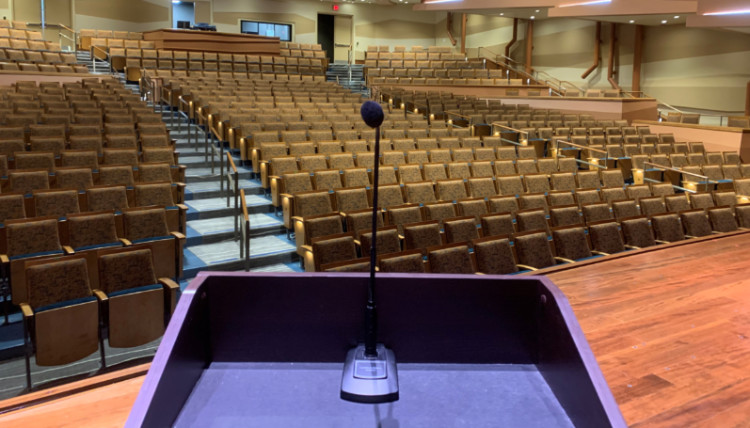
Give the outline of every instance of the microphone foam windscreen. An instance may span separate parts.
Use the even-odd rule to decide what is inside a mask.
[[[361,115],[364,121],[368,126],[372,128],[376,128],[381,125],[384,119],[384,113],[382,108],[379,103],[372,101],[365,101],[361,107]]]

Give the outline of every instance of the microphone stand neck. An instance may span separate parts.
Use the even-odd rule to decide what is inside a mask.
[[[380,127],[379,125],[376,129],[374,153],[373,180],[373,198],[372,227],[370,255],[370,272],[368,292],[368,299],[366,309],[365,355],[368,357],[377,357],[377,310],[375,302],[375,269],[377,258],[377,228],[378,224],[377,220],[379,180]]]

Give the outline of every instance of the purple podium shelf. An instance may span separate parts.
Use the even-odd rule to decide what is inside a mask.
[[[379,274],[378,279],[379,341],[394,351],[398,367],[400,399],[388,404],[357,404],[339,399],[343,363],[349,349],[362,342],[368,276],[364,274],[283,274],[202,273],[185,289],[128,420],[127,426],[228,427],[581,427],[626,427],[623,419],[564,295],[545,277],[529,277]]]

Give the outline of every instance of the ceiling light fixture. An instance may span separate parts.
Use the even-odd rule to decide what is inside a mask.
[[[611,0],[594,0],[590,1],[587,1],[572,3],[561,4],[557,7],[563,8],[565,7],[584,6],[590,5],[605,4],[611,3]]]
[[[534,20],[535,18],[535,16],[533,15],[529,17],[531,18],[529,19]]]
[[[679,19],[680,17],[681,16],[678,15],[674,16],[674,19]]]
[[[714,16],[733,15],[737,15],[750,14],[750,9],[744,9],[740,10],[733,10],[714,12],[703,13],[704,16]]]
[[[633,19],[629,20],[629,22],[630,24],[635,23],[635,20],[631,20]]]
[[[538,13],[541,11],[538,9],[534,11],[537,13]]]
[[[504,13],[501,13],[498,15],[503,16],[504,16]]]
[[[662,24],[666,24],[667,22],[667,20],[662,20],[661,22]]]

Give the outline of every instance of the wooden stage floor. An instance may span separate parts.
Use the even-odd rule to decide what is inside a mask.
[[[718,427],[750,426],[750,267],[750,232],[743,231],[645,250],[635,251],[613,257],[544,271],[567,296],[628,424],[634,427]],[[0,402],[0,427],[95,427],[122,426],[139,390],[147,365],[145,365]]]

